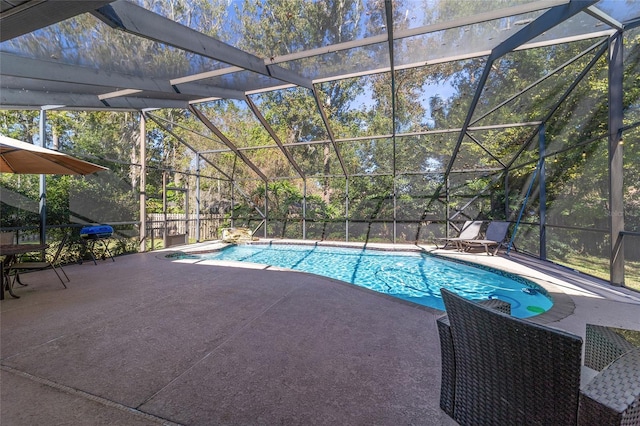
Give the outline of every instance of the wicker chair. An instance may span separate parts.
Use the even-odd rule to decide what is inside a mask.
[[[461,425],[525,425],[529,424],[552,425],[577,425],[580,379],[582,339],[578,336],[516,318],[492,308],[469,301],[443,288],[441,291],[450,324],[450,342],[441,342],[441,347],[450,347],[452,359],[442,363],[454,372],[442,372],[443,380],[453,380],[453,385],[446,389],[451,405],[441,407]],[[440,338],[447,337],[443,325],[439,324]]]
[[[437,320],[441,346],[442,360],[441,409],[462,425],[537,425],[640,425],[640,347],[633,346],[619,336],[611,334],[607,327],[587,325],[586,365],[601,371],[580,391],[580,382],[582,338],[572,334],[509,316],[511,305],[495,300],[474,303],[446,290],[440,289],[448,314]]]
[[[441,360],[442,364],[441,371],[441,380],[440,407],[451,417],[453,417],[453,410],[455,390],[455,366],[453,342],[450,323],[447,314],[437,319],[441,352]],[[511,304],[498,299],[490,299],[479,302],[482,305],[499,311],[509,315],[511,314]]]
[[[587,384],[580,394],[579,425],[640,425],[640,347],[634,347],[609,364]]]

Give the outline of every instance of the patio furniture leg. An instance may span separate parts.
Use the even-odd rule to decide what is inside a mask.
[[[14,284],[17,281],[19,285],[24,286],[28,286],[28,284],[24,283],[21,282],[19,275],[20,274],[16,271],[14,279]]]
[[[109,239],[102,239],[101,241],[103,245],[104,249],[102,256],[102,260],[106,260],[107,256],[114,262],[115,262],[115,260],[113,256],[108,247]]]
[[[2,270],[1,271],[0,284],[1,282],[1,295],[0,299],[4,301],[5,291],[6,291],[14,298],[21,298],[13,293],[12,282],[10,275],[9,276],[10,269],[9,265],[15,260],[15,256],[6,256],[4,260],[0,260]]]
[[[10,295],[14,298],[19,298],[21,297],[13,293],[12,282],[12,281],[7,273],[5,276],[5,283],[6,289]],[[3,290],[3,296],[4,294],[4,288]],[[3,271],[3,275],[5,274]]]
[[[52,268],[56,274],[60,281],[66,290],[67,287],[65,283],[58,272],[56,267],[52,265]],[[68,277],[66,275],[63,270],[64,275],[67,277],[67,282],[68,281],[69,281]],[[62,269],[61,267],[60,269]]]
[[[7,282],[8,284],[8,278],[9,278],[6,274],[6,272],[3,261],[0,261],[1,262],[2,262],[0,266],[2,268],[0,272],[0,285],[1,289],[0,296],[0,300],[4,300],[5,293]]]
[[[67,280],[67,282],[70,282],[70,280],[68,276],[64,270],[61,265],[58,265],[58,268],[62,271],[64,275]]]
[[[87,253],[90,255],[91,259],[94,263],[96,266],[97,264],[96,259],[93,253],[93,241],[80,240],[82,241],[78,242],[81,244],[82,248],[80,252],[78,263],[82,264]],[[88,246],[91,244],[91,247]]]

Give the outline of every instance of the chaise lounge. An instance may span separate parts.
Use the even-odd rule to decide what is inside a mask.
[[[449,237],[435,238],[435,242],[436,248],[445,249],[450,243],[454,243],[457,249],[461,251],[462,247],[460,244],[463,241],[468,241],[473,240],[479,236],[481,228],[483,221],[465,221],[465,222],[459,233],[458,237]],[[442,247],[438,247],[438,242],[444,243]]]
[[[484,247],[487,254],[495,255],[501,247],[506,246],[507,233],[511,222],[497,221],[493,221],[488,224],[484,239],[468,238],[470,239],[460,239],[459,244],[467,251],[474,247]],[[495,248],[491,253],[489,248]]]

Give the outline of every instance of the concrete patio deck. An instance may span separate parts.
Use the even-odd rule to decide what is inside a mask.
[[[443,313],[330,279],[295,272],[170,261],[160,252],[129,255],[106,261],[64,267],[71,280],[65,290],[51,270],[24,275],[29,286],[14,289],[21,298],[2,300],[0,345],[1,373],[0,425],[136,425],[169,424],[200,425],[227,424],[456,425],[439,407],[440,367],[439,344],[435,319]],[[444,250],[437,253],[488,264],[517,272],[561,289],[568,297],[571,312],[543,321],[583,336],[586,322],[640,330],[640,295],[623,289],[612,289],[593,280],[525,258],[468,254]]]

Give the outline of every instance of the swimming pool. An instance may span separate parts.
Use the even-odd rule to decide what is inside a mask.
[[[513,316],[524,318],[546,312],[553,303],[542,287],[528,280],[495,270],[484,269],[446,260],[418,252],[404,252],[323,246],[284,244],[248,244],[231,246],[220,251],[201,255],[202,259],[239,261],[263,264],[312,273],[344,281],[426,306],[445,310],[439,291],[441,287],[447,288],[466,298],[474,300],[500,299],[511,303]]]

